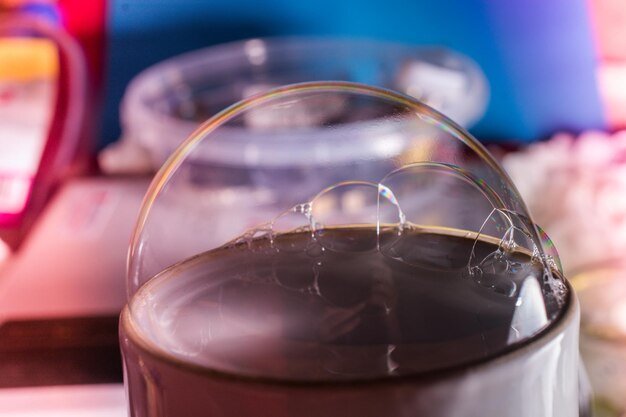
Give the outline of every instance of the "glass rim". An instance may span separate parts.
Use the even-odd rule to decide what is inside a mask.
[[[160,348],[140,331],[133,318],[133,313],[130,304],[126,304],[120,314],[119,327],[127,341],[121,343],[130,343],[134,345],[134,349],[138,349],[151,356],[158,361],[165,362],[170,366],[202,376],[208,376],[217,380],[240,384],[262,384],[267,386],[299,388],[329,389],[344,388],[358,388],[364,386],[381,386],[398,384],[432,382],[443,381],[468,371],[478,371],[500,367],[502,363],[524,355],[533,350],[538,351],[543,347],[555,340],[566,331],[566,328],[576,321],[580,311],[578,299],[569,282],[564,280],[565,284],[568,288],[566,301],[559,314],[550,324],[532,336],[508,346],[493,355],[438,369],[402,375],[388,376],[358,377],[348,379],[332,380],[301,380],[282,377],[272,377],[256,375],[248,375],[225,371],[187,361]],[[557,270],[554,274],[560,274]]]
[[[487,91],[487,96],[479,101],[482,107],[481,114],[485,113],[489,94],[489,85],[482,70],[474,60],[457,50],[442,45],[416,45],[404,42],[377,39],[369,37],[328,36],[302,35],[277,35],[246,38],[204,47],[199,49],[182,53],[159,62],[143,70],[131,81],[121,105],[122,109],[134,107],[142,108],[142,116],[180,123],[181,120],[168,114],[164,114],[150,107],[141,105],[142,96],[140,92],[148,87],[156,79],[162,80],[162,72],[181,65],[185,68],[191,68],[208,63],[220,63],[242,59],[246,59],[246,46],[253,42],[262,42],[269,53],[280,53],[294,51],[299,53],[308,52],[312,49],[314,53],[331,50],[335,53],[343,49],[348,50],[367,51],[368,54],[377,55],[383,53],[414,53],[417,59],[423,55],[434,54],[444,51],[451,54],[462,62],[462,66],[478,80],[478,84]],[[471,126],[479,120],[480,116],[471,122]],[[188,126],[197,126],[197,123],[189,123]]]

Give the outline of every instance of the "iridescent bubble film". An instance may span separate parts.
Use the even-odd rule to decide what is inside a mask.
[[[198,366],[245,376],[308,381],[375,379],[439,371],[494,358],[541,334],[558,320],[570,299],[553,244],[532,221],[513,183],[481,145],[453,122],[416,100],[390,91],[349,83],[311,83],[283,87],[239,102],[206,122],[175,152],[156,177],[148,193],[131,246],[128,276],[129,306],[148,343]],[[328,111],[311,110],[325,105]]]

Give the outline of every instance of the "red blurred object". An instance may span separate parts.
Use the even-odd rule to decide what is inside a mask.
[[[93,150],[92,146],[95,138],[99,137],[100,116],[102,108],[103,96],[104,74],[106,66],[106,22],[107,4],[106,0],[58,0],[58,6],[62,22],[68,34],[73,37],[83,50],[86,66],[88,90],[86,99],[88,104],[89,112],[85,113],[86,140],[82,142],[83,146],[80,150],[82,154],[91,155]]]
[[[58,52],[58,70],[55,101],[53,112],[41,154],[33,155],[16,155],[15,157],[31,157],[37,163],[32,175],[20,175],[9,172],[0,172],[0,176],[4,176],[3,187],[10,187],[0,194],[6,209],[0,211],[0,238],[14,248],[20,244],[35,218],[37,213],[41,210],[56,186],[82,163],[78,150],[83,146],[85,97],[86,85],[84,57],[80,48],[71,37],[45,21],[26,17],[13,17],[10,19],[0,20],[0,32],[3,37],[32,38],[46,39],[53,42]]]

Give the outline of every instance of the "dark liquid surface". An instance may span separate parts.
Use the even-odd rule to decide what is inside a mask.
[[[479,240],[456,230],[414,230],[404,233],[401,239],[390,233],[379,240],[387,245],[381,250],[377,249],[374,228],[331,228],[316,240],[307,232],[280,235],[272,241],[262,238],[207,252],[168,269],[142,287],[130,302],[137,336],[162,353],[183,362],[234,375],[304,381],[346,380],[388,377],[441,370],[482,360],[504,352],[517,342],[514,328],[516,312],[521,304],[519,294],[529,277],[541,277],[542,269],[522,252],[512,254],[516,267],[509,271],[488,270],[479,282],[468,273],[467,264],[474,249],[474,259],[482,259],[497,251],[496,241]],[[549,323],[539,321],[532,333],[540,332]]]

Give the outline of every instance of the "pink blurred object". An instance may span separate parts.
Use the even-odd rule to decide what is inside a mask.
[[[601,95],[608,125],[614,128],[621,128],[626,127],[626,3],[622,0],[587,0],[594,29],[596,49],[598,57],[597,76],[598,87]]]
[[[601,60],[626,60],[626,8],[623,0],[588,0],[589,7],[594,27],[596,46]]]
[[[607,120],[610,126],[622,128],[626,126],[626,60],[617,62],[605,62],[599,65],[597,69],[598,89],[599,87],[602,96]]]
[[[528,205],[535,222],[545,229],[559,249],[562,262],[567,274],[585,267],[622,258],[626,250],[626,131],[611,134],[591,131],[576,137],[566,134],[558,134],[548,141],[531,145],[524,151],[505,155],[503,163]]]

